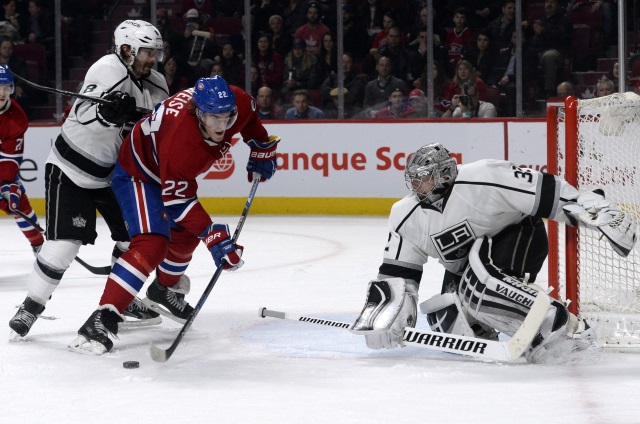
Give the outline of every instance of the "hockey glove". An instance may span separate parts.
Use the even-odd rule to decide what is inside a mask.
[[[21,193],[20,187],[16,184],[10,183],[8,181],[4,181],[0,187],[0,194],[7,202],[10,213],[14,213],[18,209],[20,201]]]
[[[141,117],[140,113],[136,111],[136,103],[135,99],[127,93],[118,91],[114,91],[105,95],[103,99],[113,102],[109,104],[98,104],[98,113],[102,118],[112,124],[121,125],[131,122],[135,122]]]
[[[243,266],[244,262],[241,258],[243,251],[243,246],[234,244],[229,237],[229,227],[225,224],[215,224],[211,223],[199,236],[203,241],[212,254],[214,261],[217,267],[223,266],[224,270],[234,271]]]
[[[252,139],[246,144],[251,148],[250,155],[247,165],[248,178],[249,182],[252,182],[254,173],[260,174],[260,181],[264,182],[270,179],[275,173],[277,168],[276,151],[277,145],[281,138],[272,134],[267,142],[261,142]]]

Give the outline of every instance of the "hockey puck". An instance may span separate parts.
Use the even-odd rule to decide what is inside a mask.
[[[127,361],[123,362],[123,367],[127,369],[132,369],[139,368],[139,362],[137,361]]]

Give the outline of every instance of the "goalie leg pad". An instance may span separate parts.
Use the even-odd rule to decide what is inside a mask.
[[[365,335],[367,346],[372,349],[391,348],[398,346],[405,327],[414,327],[416,322],[418,293],[415,286],[401,278],[391,278],[383,280],[374,280],[369,283],[366,302],[360,315],[350,330],[355,334]]]

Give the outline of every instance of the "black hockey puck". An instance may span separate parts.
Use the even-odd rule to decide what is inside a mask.
[[[123,362],[123,367],[127,369],[132,369],[139,368],[139,362],[137,361],[127,361]]]

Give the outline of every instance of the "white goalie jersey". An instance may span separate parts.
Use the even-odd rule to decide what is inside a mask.
[[[460,275],[467,264],[469,252],[475,240],[485,235],[491,237],[510,225],[517,224],[527,216],[547,218],[564,222],[568,221],[562,209],[567,203],[574,203],[580,193],[565,181],[553,175],[519,167],[512,162],[496,160],[483,160],[458,167],[458,176],[449,194],[432,205],[420,202],[412,193],[393,205],[389,220],[390,232],[378,278],[399,277],[420,282],[423,266],[429,257],[436,258],[449,271]]]
[[[77,99],[73,105],[69,116],[62,127],[61,136],[54,145],[47,161],[61,168],[68,177],[78,186],[91,189],[108,187],[120,147],[124,138],[134,123],[130,123],[123,126],[115,125],[102,119],[98,113],[98,104],[85,99]],[[88,69],[80,94],[93,97],[101,97],[110,92],[118,91],[125,92],[135,98],[137,107],[153,109],[156,104],[169,97],[169,92],[164,76],[153,69],[149,77],[136,80],[127,69],[116,53],[103,56]]]

